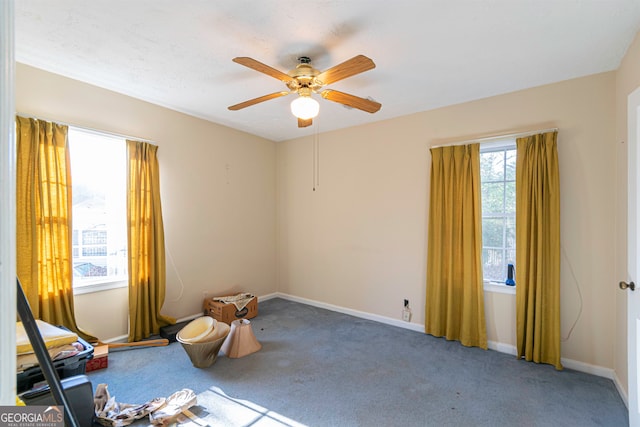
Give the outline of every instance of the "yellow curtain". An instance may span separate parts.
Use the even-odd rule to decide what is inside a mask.
[[[71,181],[67,133],[67,126],[29,118],[17,117],[16,222],[17,273],[30,306],[34,317],[55,325],[62,325],[76,332],[86,340],[93,342],[98,340],[79,329],[75,321],[72,279]]]
[[[466,346],[475,346],[487,349],[487,343],[484,306],[482,266],[482,247],[480,187],[479,144],[431,148],[432,159],[428,243],[425,333],[460,342]]]
[[[159,182],[159,168],[157,158],[157,146],[142,142],[127,140],[128,162],[127,195],[129,293],[129,341],[137,341],[158,333],[160,327],[175,323],[175,319],[160,314],[165,298],[166,271],[163,222],[161,208]]]
[[[516,284],[517,345],[518,357],[530,361],[554,365],[556,369],[561,370],[560,327],[560,215],[559,178],[557,148],[557,131],[517,139],[516,196]]]

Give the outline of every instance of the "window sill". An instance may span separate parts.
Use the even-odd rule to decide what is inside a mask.
[[[73,290],[75,295],[80,295],[109,290],[126,287],[128,286],[128,280],[120,280],[100,281],[78,285],[75,285]]]
[[[484,281],[484,290],[488,292],[499,293],[510,294],[515,295],[516,291],[514,286],[508,286],[502,283],[494,282],[490,282]]]

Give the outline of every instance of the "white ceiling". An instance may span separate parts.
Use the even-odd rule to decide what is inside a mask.
[[[277,141],[314,133],[353,126],[582,76],[616,69],[640,26],[640,0],[273,0],[194,0],[178,2],[174,0],[16,0],[16,61]],[[359,54],[366,55],[375,61],[377,68],[335,83],[329,87],[382,103],[381,111],[371,114],[318,98],[322,109],[312,128],[300,129],[289,110],[292,95],[258,104],[239,111],[228,111],[227,106],[286,88],[283,82],[232,62],[235,56],[249,56],[284,72],[296,66],[298,56],[310,56],[313,65],[321,71]]]

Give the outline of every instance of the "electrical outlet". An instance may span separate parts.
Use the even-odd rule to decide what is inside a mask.
[[[410,322],[411,318],[411,310],[409,306],[409,301],[408,299],[404,299],[404,307],[402,313],[402,319],[407,322]]]
[[[203,293],[203,299],[205,299],[205,300],[210,298],[210,296],[209,292],[205,291]]]

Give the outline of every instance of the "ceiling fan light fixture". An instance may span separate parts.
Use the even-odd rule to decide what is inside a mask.
[[[309,96],[304,96],[302,95],[297,98],[291,102],[291,111],[294,116],[301,119],[306,120],[314,118],[318,115],[319,111],[319,103],[314,99]]]

